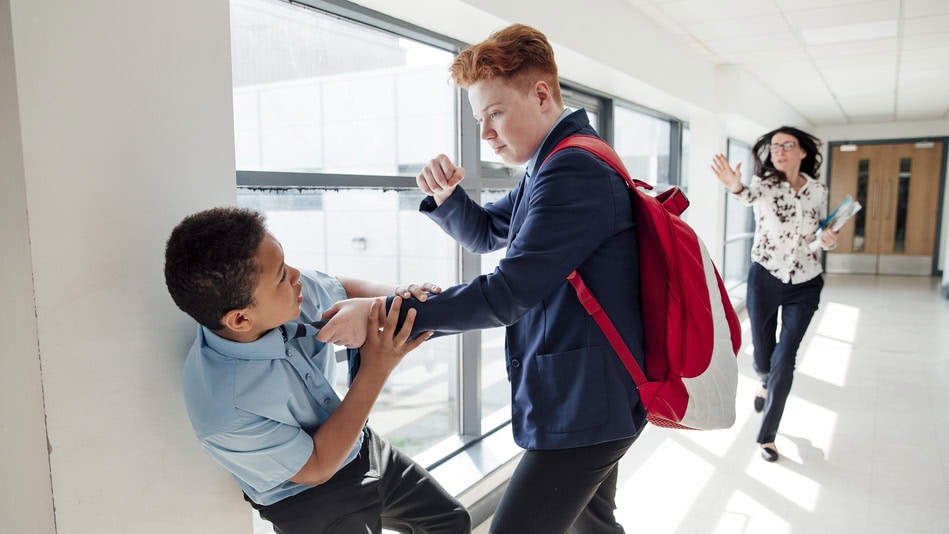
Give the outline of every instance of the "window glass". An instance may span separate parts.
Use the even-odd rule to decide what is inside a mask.
[[[910,158],[901,158],[896,198],[896,213],[893,252],[905,252],[906,246],[906,240],[907,220],[912,159]],[[887,188],[892,187],[888,183]]]
[[[680,171],[679,186],[683,191],[687,192],[689,183],[689,167],[690,149],[691,137],[690,128],[687,126],[683,126],[682,132],[681,143]]]
[[[857,187],[856,200],[863,206],[867,206],[867,199],[870,174],[870,160],[866,159],[860,159],[858,165]],[[855,214],[854,233],[852,247],[852,252],[863,252],[866,245],[866,229],[867,223],[866,214],[866,210],[860,210]]]
[[[753,242],[755,224],[752,209],[735,200],[731,194],[726,191],[725,237],[724,241],[725,245],[722,275],[725,286],[731,288],[744,283],[750,264],[750,253]],[[754,172],[754,158],[751,147],[743,143],[733,140],[728,140],[728,157],[730,165],[734,168],[741,162],[742,182],[746,185],[750,183]]]
[[[231,0],[231,11],[236,168],[243,170],[293,171],[341,174],[396,175],[414,176],[433,155],[443,153],[455,156],[454,92],[447,80],[451,53],[414,41],[277,0]]]
[[[482,330],[481,387],[482,394],[481,407],[482,421],[493,421],[510,419],[510,403],[511,396],[506,367],[505,348],[505,327]],[[490,253],[481,255],[482,272],[486,274],[493,272],[506,253],[506,247]],[[495,201],[508,194],[509,191],[493,190],[482,193],[482,202],[486,203]],[[490,430],[491,423],[482,426],[483,430]]]
[[[653,185],[670,183],[669,165],[671,125],[669,120],[665,120],[622,106],[616,106],[614,120],[615,128],[614,147],[632,177]]]

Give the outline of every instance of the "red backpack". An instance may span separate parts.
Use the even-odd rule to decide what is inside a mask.
[[[567,276],[584,307],[597,323],[635,382],[649,421],[658,426],[706,430],[728,428],[734,424],[738,373],[737,356],[741,343],[741,331],[738,319],[720,277],[703,244],[692,228],[678,217],[690,204],[681,191],[674,187],[653,198],[638,188],[653,189],[650,185],[631,178],[616,152],[603,140],[592,136],[578,135],[567,138],[557,145],[547,159],[560,150],[573,147],[589,151],[607,163],[625,179],[629,188],[639,243],[640,271],[644,333],[644,371],[638,364],[611,321],[576,271]]]

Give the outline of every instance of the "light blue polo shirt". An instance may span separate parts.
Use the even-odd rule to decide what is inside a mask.
[[[242,343],[224,339],[205,327],[199,327],[195,341],[189,352],[183,371],[183,390],[186,406],[196,435],[205,451],[233,475],[245,493],[256,503],[269,505],[313,487],[287,481],[303,467],[313,449],[312,435],[340,404],[340,399],[332,386],[335,378],[336,364],[332,345],[325,345],[312,337],[304,337],[285,343],[279,329],[272,330],[257,341]],[[317,321],[325,309],[346,298],[345,290],[336,278],[315,271],[301,272],[304,299],[298,321]],[[362,437],[343,464],[348,464],[360,450]]]

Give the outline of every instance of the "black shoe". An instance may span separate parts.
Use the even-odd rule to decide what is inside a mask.
[[[754,408],[755,412],[762,413],[765,403],[765,397],[755,396],[754,401]]]
[[[761,455],[764,460],[770,462],[774,462],[778,460],[779,456],[777,450],[771,447],[765,446],[761,446]]]

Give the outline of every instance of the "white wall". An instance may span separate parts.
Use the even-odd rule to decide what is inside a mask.
[[[194,438],[181,400],[180,369],[193,329],[167,296],[162,275],[164,241],[172,228],[187,212],[235,201],[228,9],[227,0],[195,2],[189,0],[104,2],[2,0],[0,31],[3,192],[2,338],[4,357],[0,415],[25,433],[14,438],[3,428],[3,529],[7,532],[54,532],[71,533],[250,532],[250,513],[228,475],[206,458]],[[46,458],[43,405],[50,452]]]
[[[52,532],[54,523],[49,465],[47,450],[33,289],[26,198],[17,93],[15,83],[9,0],[0,0],[0,192],[0,250],[2,254],[0,265],[0,293],[3,297],[0,309],[0,368],[0,478],[3,482],[4,491],[0,500],[0,522],[5,532]]]

